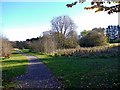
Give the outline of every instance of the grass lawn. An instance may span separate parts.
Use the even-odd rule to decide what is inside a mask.
[[[86,87],[94,88],[98,88],[102,87],[107,88],[114,88],[120,86],[119,78],[120,76],[120,58],[118,60],[118,57],[106,58],[89,58],[73,57],[55,57],[47,55],[33,54],[38,57],[43,61],[41,62],[43,62],[50,68],[55,76],[64,84],[65,88],[88,88]]]
[[[0,60],[0,63],[2,63],[2,84],[4,88],[6,88],[15,87],[15,83],[12,82],[13,79],[18,76],[25,73],[27,64],[28,64],[28,62],[27,58],[21,55],[16,53],[17,54],[12,54],[11,58],[2,60]]]

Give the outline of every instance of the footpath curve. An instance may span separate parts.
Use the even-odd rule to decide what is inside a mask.
[[[17,82],[17,88],[54,88],[58,89],[62,87],[62,84],[55,78],[51,72],[44,63],[41,62],[37,57],[28,55],[26,54],[21,54],[27,57],[28,59],[28,65],[26,71],[27,72],[23,75],[16,77],[15,82]]]

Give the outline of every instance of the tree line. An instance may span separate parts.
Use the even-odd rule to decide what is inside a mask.
[[[14,47],[21,48],[19,49],[27,48],[34,52],[41,52],[50,53],[56,51],[54,50],[63,49],[75,48],[84,47],[89,47],[100,46],[105,45],[109,43],[109,37],[106,33],[105,35],[106,29],[104,28],[94,28],[91,30],[86,30],[82,31],[80,35],[77,35],[76,28],[77,30],[77,27],[73,20],[69,17],[69,16],[66,15],[62,16],[54,17],[51,21],[51,26],[52,26],[51,30],[43,32],[43,36],[38,37],[36,38],[26,39],[26,41],[20,41],[20,42],[18,41],[14,42]]]
[[[43,36],[42,36],[35,38],[28,39],[25,41],[17,41],[13,42],[9,41],[6,37],[1,34],[0,35],[0,57],[9,57],[9,56],[11,53],[13,47],[16,48],[21,48],[19,49],[27,48],[31,50],[32,51],[38,52],[39,51],[43,52],[47,52],[47,53],[55,51],[57,49],[75,48],[80,47],[78,46],[87,47],[91,47],[95,46],[104,45],[108,43],[109,42],[120,42],[120,26],[118,26],[118,36],[116,41],[116,39],[112,39],[111,41],[111,34],[107,32],[108,33],[104,34],[105,30],[104,28],[95,28],[91,30],[85,30],[78,36],[76,32],[76,29],[77,27],[72,19],[68,16],[57,16],[59,17],[54,17],[51,21],[52,29],[49,31],[43,33]],[[83,8],[87,10],[94,9],[96,9],[96,11],[94,12],[105,11],[109,14],[113,13],[117,12],[116,13],[120,12],[120,0],[93,0],[91,1],[91,5],[92,6]],[[75,2],[66,5],[69,9],[78,3],[78,1],[75,1]],[[108,4],[115,3],[115,5],[111,6],[106,6],[106,3],[104,2],[110,3]],[[83,3],[87,0],[79,0],[79,2],[79,3]],[[109,27],[108,25],[108,29],[109,31]],[[114,35],[113,35],[113,36],[117,37]]]
[[[43,36],[40,36],[36,38],[26,39],[26,41],[18,41],[12,42],[7,39],[7,38],[0,35],[0,42],[1,46],[2,46],[0,50],[2,51],[1,56],[5,56],[4,57],[11,54],[12,47],[22,49],[30,49],[30,51],[35,52],[39,52],[50,53],[55,51],[59,49],[80,48],[78,47],[89,47],[100,46],[108,44],[110,41],[110,33],[108,33],[109,28],[110,29],[113,30],[115,29],[111,29],[109,25],[107,30],[104,28],[94,28],[91,30],[86,30],[82,31],[80,35],[77,35],[76,28],[77,30],[77,27],[73,20],[72,20],[69,16],[65,15],[62,16],[55,17],[51,20],[51,24],[52,28],[48,31],[43,32]],[[118,31],[119,35],[118,37],[120,37],[120,30],[119,30]],[[118,27],[118,29],[120,29],[120,26],[116,26]],[[105,33],[106,31],[106,35]]]

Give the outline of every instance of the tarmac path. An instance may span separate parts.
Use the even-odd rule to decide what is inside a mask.
[[[15,81],[17,82],[17,88],[28,88],[26,89],[31,88],[52,88],[56,89],[54,88],[58,89],[62,87],[61,83],[55,78],[51,72],[44,63],[41,62],[37,57],[28,55],[26,54],[22,54],[28,58],[28,63],[29,63],[27,67],[26,73],[23,75],[16,77]]]

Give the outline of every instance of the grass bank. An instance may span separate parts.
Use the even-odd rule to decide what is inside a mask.
[[[27,64],[28,64],[28,62],[27,58],[19,54],[15,53],[11,55],[11,58],[2,60],[0,60],[0,63],[2,63],[2,84],[3,88],[8,88],[15,87],[15,83],[12,82],[13,79],[18,76],[25,73]]]
[[[99,58],[101,57],[93,58],[85,58],[72,56],[68,57],[62,56],[56,57],[54,56],[44,55],[40,53],[35,53],[32,55],[34,55],[41,59],[41,61],[45,63],[52,71],[55,76],[64,84],[65,88],[102,88],[100,87],[107,88],[114,88],[120,86],[119,78],[120,76],[120,70],[119,72],[120,66],[120,59],[119,57],[105,58]]]

